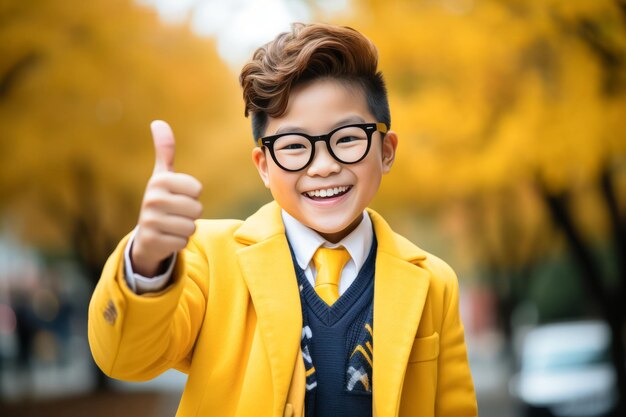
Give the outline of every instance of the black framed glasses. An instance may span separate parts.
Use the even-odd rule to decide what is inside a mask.
[[[374,123],[352,124],[339,127],[325,135],[313,136],[303,133],[285,133],[259,138],[257,142],[258,146],[268,148],[275,163],[283,170],[293,172],[302,170],[313,161],[315,154],[315,143],[319,141],[325,142],[327,149],[332,157],[339,162],[345,164],[354,164],[365,158],[371,146],[372,134],[377,131],[386,134],[388,129],[385,123]]]

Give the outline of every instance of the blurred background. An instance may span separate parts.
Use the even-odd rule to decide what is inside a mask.
[[[626,416],[626,12],[625,0],[230,0],[94,0],[83,3],[58,0],[0,1],[0,416],[173,416],[186,378],[175,370],[144,384],[121,383],[104,377],[93,364],[86,339],[86,307],[105,260],[121,237],[133,228],[154,160],[148,123],[158,117],[171,123],[177,138],[176,168],[202,180],[205,218],[245,218],[271,198],[249,161],[253,143],[238,83],[239,69],[255,48],[288,28],[291,21],[323,21],[353,26],[376,42],[390,94],[393,127],[400,136],[398,160],[373,204],[397,231],[451,263],[460,277],[462,312],[481,416]]]

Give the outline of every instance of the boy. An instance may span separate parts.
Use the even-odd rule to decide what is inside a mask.
[[[445,263],[394,233],[379,215],[367,207],[393,163],[398,140],[390,125],[389,107],[382,76],[377,70],[377,51],[370,41],[350,28],[318,24],[297,25],[258,50],[240,74],[247,114],[251,114],[255,142],[252,158],[262,180],[275,199],[246,220],[200,220],[200,183],[188,175],[173,172],[174,136],[165,122],[151,124],[156,153],[155,171],[147,186],[136,232],[124,238],[107,263],[89,308],[89,339],[94,358],[104,372],[115,378],[137,381],[151,379],[172,366],[190,375],[176,416],[378,416],[460,417],[478,415],[458,307],[458,285],[455,275]]]

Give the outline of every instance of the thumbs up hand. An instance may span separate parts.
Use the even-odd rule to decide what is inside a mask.
[[[190,175],[174,172],[175,141],[173,133],[170,127],[165,121],[152,121],[151,128],[155,150],[155,161],[154,170],[146,188],[139,217],[137,233],[131,249],[131,262],[135,272],[147,277],[151,277],[158,274],[161,263],[173,254],[183,249],[187,244],[189,238],[195,231],[195,220],[199,218],[203,207],[198,200],[202,189],[201,183]]]

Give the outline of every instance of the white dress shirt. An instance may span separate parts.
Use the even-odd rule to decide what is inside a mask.
[[[125,279],[130,289],[137,294],[141,294],[151,292],[157,292],[166,287],[170,280],[174,265],[176,260],[177,255],[175,252],[172,256],[167,269],[164,273],[153,277],[145,277],[133,271],[130,253],[137,231],[138,227],[136,227],[129,240],[125,249]]]
[[[313,287],[315,283],[316,271],[312,259],[317,249],[321,246],[332,248],[342,246],[346,248],[351,258],[342,271],[339,287],[339,295],[343,294],[355,280],[369,253],[373,240],[373,227],[368,214],[364,210],[362,220],[356,229],[338,243],[334,244],[327,241],[316,232],[298,221],[282,209],[282,217],[287,237],[292,247],[298,264],[304,271],[306,277]],[[129,288],[138,294],[161,291],[169,283],[176,259],[176,253],[172,256],[167,269],[163,274],[153,277],[145,277],[133,271],[130,256],[130,252],[137,230],[136,228],[129,240],[125,250],[125,277]]]
[[[312,259],[319,246],[334,248],[342,246],[346,248],[351,258],[342,271],[339,286],[339,295],[343,294],[354,281],[367,258],[373,241],[373,227],[368,214],[363,211],[363,217],[356,229],[338,243],[334,244],[327,241],[316,232],[301,223],[282,209],[282,217],[287,237],[292,247],[298,264],[303,270],[310,284],[314,287],[316,274],[315,266]]]

